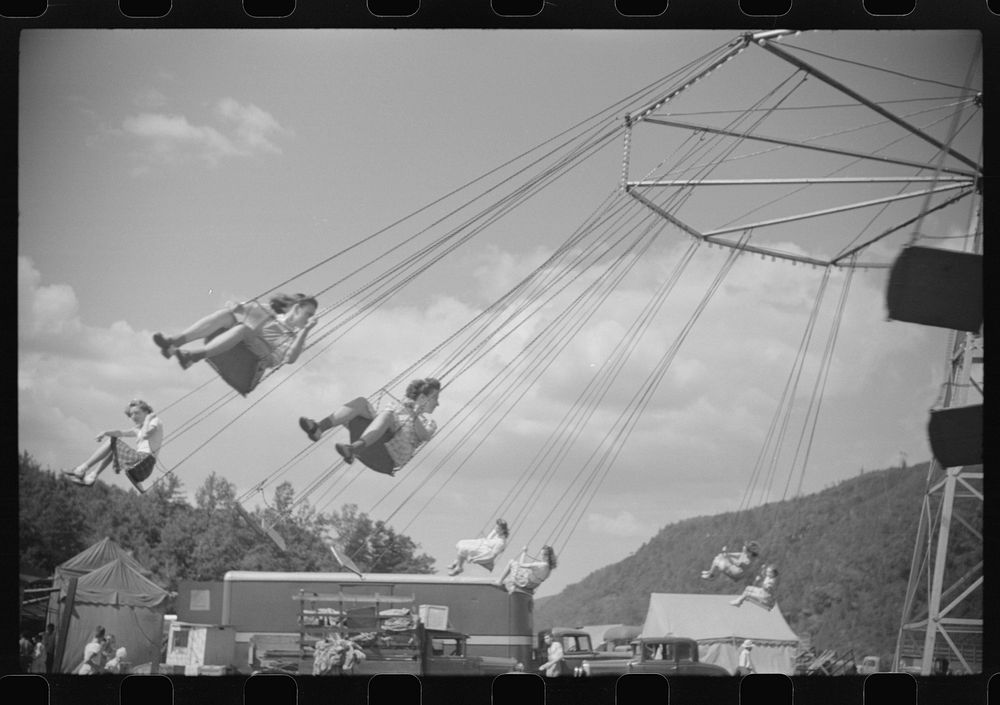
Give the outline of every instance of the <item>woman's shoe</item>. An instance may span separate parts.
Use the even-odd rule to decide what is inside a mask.
[[[88,467],[86,464],[82,464],[71,470],[67,470],[63,469],[61,472],[66,475],[70,476],[71,480],[74,477],[82,479],[86,473]]]
[[[180,349],[176,349],[174,354],[177,359],[179,364],[183,370],[187,370],[196,360],[192,353]]]
[[[340,454],[346,463],[351,464],[354,460],[354,448],[348,444],[338,444],[335,444],[336,451]]]
[[[322,438],[323,432],[319,427],[318,423],[313,420],[306,417],[300,417],[298,422],[300,427],[307,435],[311,441],[315,442]]]
[[[173,339],[168,338],[161,333],[158,332],[153,335],[153,342],[159,347],[162,356],[168,359],[173,355],[174,349],[174,344]]]

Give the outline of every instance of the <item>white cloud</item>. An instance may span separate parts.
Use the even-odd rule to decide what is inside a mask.
[[[277,136],[291,136],[291,131],[283,128],[271,114],[252,104],[242,105],[230,97],[219,101],[214,112],[220,126],[194,124],[184,115],[150,112],[144,112],[126,117],[122,124],[123,130],[140,141],[141,148],[135,154],[141,163],[134,169],[134,173],[145,172],[151,165],[180,163],[199,158],[212,166],[218,165],[222,159],[236,157],[250,157],[262,152],[280,154],[281,150],[274,140]],[[147,104],[156,103],[158,99],[147,95]]]
[[[257,149],[281,154],[281,150],[271,139],[272,135],[290,134],[290,132],[281,126],[271,114],[252,104],[243,105],[231,98],[225,98],[218,103],[216,110],[217,114],[226,122],[234,124],[237,142],[249,150]]]

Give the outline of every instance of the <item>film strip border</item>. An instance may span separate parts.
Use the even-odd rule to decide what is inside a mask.
[[[266,27],[270,26],[331,27],[371,26],[541,28],[563,27],[712,28],[736,28],[750,22],[755,28],[777,20],[784,26],[903,29],[910,28],[976,27],[1000,17],[1000,0],[966,0],[955,4],[925,0],[829,0],[823,3],[804,0],[609,0],[578,2],[554,0],[489,0],[457,2],[434,0],[353,0],[342,2],[322,2],[315,0],[229,0],[206,3],[193,0],[117,0],[56,3],[51,0],[0,0],[0,17],[25,27],[58,25],[83,21],[105,26],[174,28],[187,27]]]
[[[339,703],[366,705],[430,705],[436,703],[457,703],[505,705],[682,705],[693,704],[785,705],[839,703],[862,703],[866,705],[1000,703],[1000,678],[995,676],[918,678],[905,674],[884,673],[860,677],[795,677],[767,674],[728,678],[670,677],[648,674],[632,674],[610,679],[585,680],[570,678],[546,679],[536,675],[519,673],[487,678],[421,678],[403,674],[384,674],[368,678],[322,677],[295,678],[285,675],[261,675],[245,677],[172,678],[165,676],[46,677],[38,675],[13,675],[0,678],[0,696],[6,702],[21,705],[86,705],[90,703],[105,705],[285,705]]]
[[[977,28],[985,32],[987,68],[996,56],[995,38],[1000,27],[1000,0],[964,0],[948,3],[925,0],[592,0],[465,0],[446,2],[435,0],[208,0],[0,0],[0,30],[9,41],[19,30],[38,27],[217,28],[323,27],[330,28],[482,27],[516,29],[577,28],[625,28],[648,29],[799,27],[847,29],[922,29]],[[998,676],[923,678],[902,674],[877,674],[865,677],[795,677],[757,675],[740,678],[671,678],[634,674],[614,679],[546,679],[530,674],[511,674],[492,678],[418,678],[406,675],[381,675],[368,678],[296,678],[280,675],[201,677],[136,676],[87,678],[72,676],[7,675],[0,678],[0,698],[23,705],[177,705],[204,703],[215,705],[308,705],[330,703],[405,705],[440,703],[514,705],[630,705],[704,703],[727,705],[834,703],[851,705],[1000,703]],[[16,40],[7,44],[1,63],[6,77],[0,96],[16,95]],[[5,516],[16,517],[16,477],[12,492],[6,493]],[[9,565],[17,561],[15,540],[5,542]],[[16,218],[16,208],[7,209],[4,224]],[[988,155],[992,139],[986,134]]]

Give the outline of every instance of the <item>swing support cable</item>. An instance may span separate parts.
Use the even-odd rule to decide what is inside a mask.
[[[468,402],[455,414],[456,418],[469,418],[464,410],[488,403],[485,394],[490,387],[497,387],[513,374],[519,361],[528,360],[522,364],[533,370],[536,380],[572,338],[582,327],[586,319],[576,324],[574,334],[563,334],[557,326],[564,325],[574,310],[580,310],[583,302],[598,295],[600,291],[599,287],[613,275],[614,269],[609,269],[589,285],[585,291],[576,297],[573,302],[538,334],[520,351],[512,362],[507,364]],[[443,466],[444,462],[454,456],[469,439],[471,432],[467,432],[463,439],[456,446],[451,446],[447,456],[429,476],[427,481]],[[540,366],[538,361],[525,357],[537,350],[550,360],[545,366]],[[506,398],[516,391],[516,384],[510,384],[502,396]],[[500,405],[492,402],[489,408],[491,414],[499,413]],[[624,272],[617,275],[617,281],[602,295],[606,298],[612,287],[624,277]],[[628,234],[627,230],[611,247],[618,246]],[[597,253],[595,260],[600,260],[609,252],[610,248],[601,253]],[[559,295],[560,291],[550,293],[547,301],[552,301]],[[626,255],[621,255],[616,262],[615,267],[620,267]],[[479,421],[474,425],[478,428],[486,423],[488,417]],[[462,372],[454,372],[452,378],[457,378]],[[586,271],[586,267],[580,267],[579,272]],[[573,268],[566,268],[564,272],[570,272]],[[461,466],[452,473],[453,478]],[[581,274],[577,273],[573,279],[579,278]],[[513,333],[513,328],[503,338]],[[449,428],[449,434],[454,432],[454,428]],[[526,319],[522,319],[518,326],[524,323]],[[586,315],[591,316],[596,308]],[[637,245],[633,244],[628,250],[632,249]],[[393,515],[401,509],[401,505]],[[520,397],[511,407],[515,406]]]
[[[729,252],[722,267],[679,334],[654,368],[639,391],[634,395],[629,405],[605,435],[601,445],[606,448],[599,461],[595,463],[589,476],[569,503],[562,519],[557,522],[558,529],[553,543],[560,542],[563,535],[572,535],[587,509],[596,495],[638,421],[694,325],[718,290],[741,253],[738,248]],[[579,475],[597,454],[599,445],[581,469]],[[573,512],[577,517],[570,523]]]
[[[850,97],[937,148],[944,151],[978,172],[980,166],[972,160],[895,115],[878,104],[868,99],[847,86],[802,60],[788,53],[785,49],[779,48],[769,41],[760,38],[757,43],[760,47],[793,65],[807,72]]]

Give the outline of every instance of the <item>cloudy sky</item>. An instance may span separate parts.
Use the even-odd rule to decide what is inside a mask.
[[[18,285],[19,446],[51,469],[75,466],[91,452],[98,431],[124,426],[123,403],[140,396],[161,412],[168,439],[160,458],[191,494],[213,470],[236,484],[251,506],[283,479],[322,510],[350,502],[412,536],[444,569],[457,539],[474,536],[501,514],[514,521],[510,556],[522,545],[555,541],[561,565],[539,594],[551,594],[635,550],[667,523],[736,509],[753,485],[754,466],[792,370],[824,270],[746,255],[737,261],[700,316],[693,315],[731,250],[700,247],[646,327],[612,386],[596,405],[562,462],[546,460],[531,477],[524,476],[582,392],[599,386],[597,372],[692,242],[677,227],[664,228],[577,332],[557,334],[560,356],[506,398],[489,381],[514,366],[518,352],[614,262],[614,255],[572,270],[578,281],[530,316],[497,347],[477,352],[441,395],[439,438],[395,478],[338,467],[331,440],[311,447],[295,423],[298,415],[321,416],[351,397],[369,394],[407,371],[541,264],[577,230],[597,233],[592,215],[609,195],[630,209],[614,227],[639,235],[643,207],[619,193],[625,141],[621,118],[682,84],[686,64],[726,46],[736,35],[724,32],[280,31],[38,31],[25,31],[21,40]],[[942,383],[948,332],[886,320],[886,268],[854,270],[813,435],[794,420],[775,473],[775,497],[789,481],[809,493],[865,470],[928,459],[925,422]],[[657,110],[660,117],[827,144],[933,165],[964,166],[833,92],[753,45]],[[784,40],[816,64],[976,161],[982,128],[970,96],[981,84],[975,33],[825,33]],[[245,399],[234,399],[208,415],[227,390],[204,364],[185,372],[159,356],[149,336],[179,330],[228,301],[278,288],[323,293],[316,345]],[[474,182],[454,203],[483,191],[479,209],[504,193],[488,189],[528,161],[475,180],[598,114],[614,129],[599,151],[424,272],[339,339],[330,329],[396,261],[447,232],[448,193]],[[629,178],[934,175],[934,169],[890,166],[746,141],[733,153],[709,134],[640,124],[630,137]],[[907,185],[867,183],[790,193],[797,186],[701,187],[674,202],[662,188],[642,192],[700,231],[892,195]],[[751,242],[803,257],[827,258],[919,212],[928,201],[917,199],[755,231]],[[808,407],[847,270],[833,270],[796,393],[796,415]],[[971,198],[920,220],[919,231],[934,246],[963,248]],[[609,437],[642,384],[673,349],[669,364],[629,434]],[[913,232],[911,228],[868,249],[863,260],[888,264]],[[614,456],[598,485],[587,484],[590,459],[610,448]],[[800,438],[811,438],[808,464],[797,468],[790,459]],[[733,157],[711,175],[698,165]],[[372,260],[365,273],[340,281]],[[101,479],[128,486],[110,472]],[[432,355],[427,370],[445,365]]]

